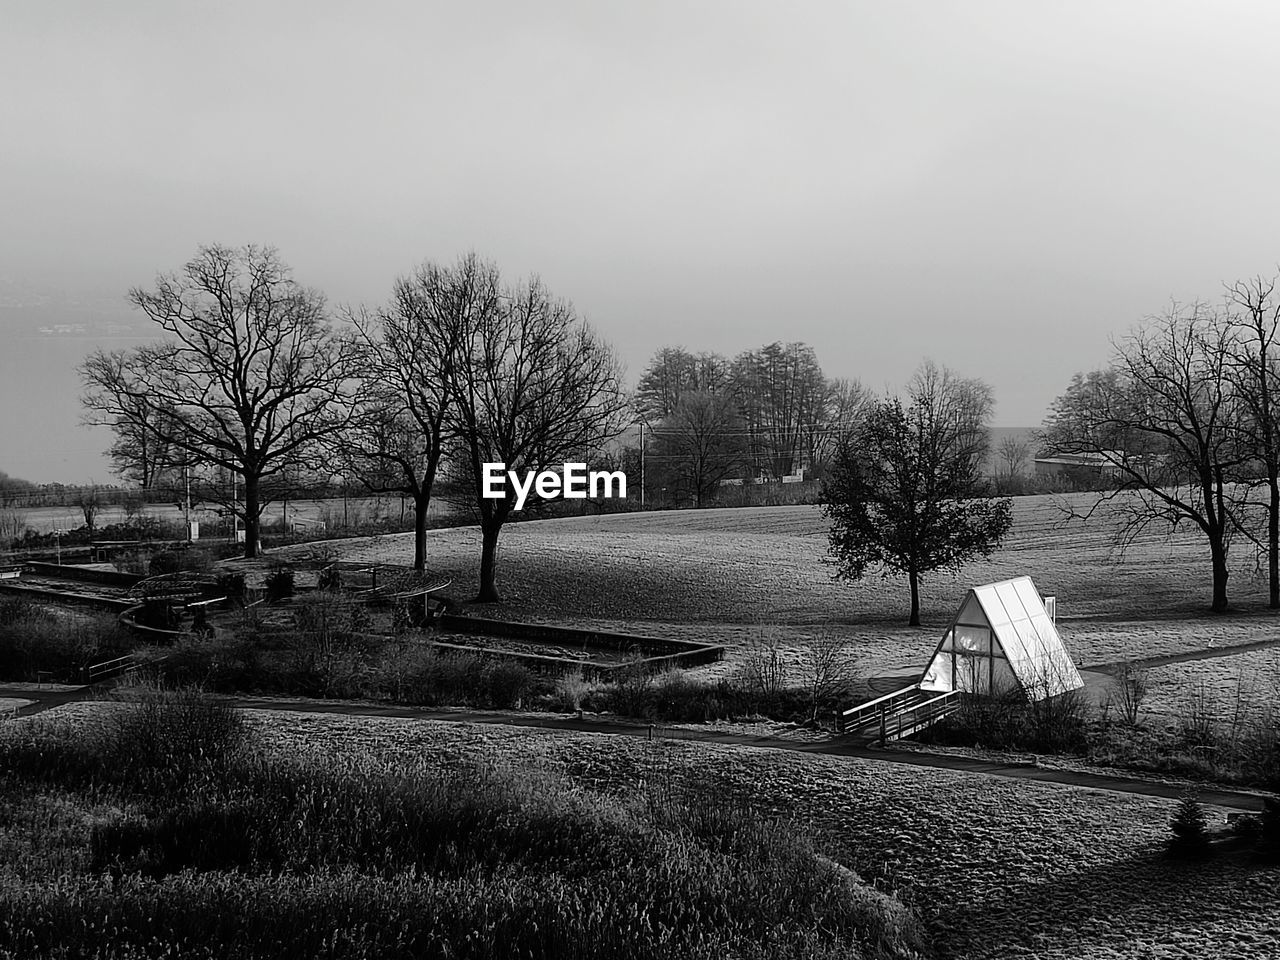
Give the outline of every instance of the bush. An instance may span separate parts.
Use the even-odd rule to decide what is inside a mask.
[[[276,602],[290,598],[295,594],[295,576],[293,570],[286,566],[276,566],[267,576],[264,582],[266,597],[269,602]]]
[[[8,772],[32,779],[74,787],[108,784],[133,795],[168,796],[193,785],[207,787],[221,783],[246,740],[242,720],[232,708],[194,688],[175,689],[145,688],[138,700],[120,706],[95,728],[76,729],[53,718],[13,727],[0,734],[0,773]]]
[[[1280,863],[1280,802],[1272,798],[1264,798],[1264,809],[1259,822],[1259,836],[1257,841],[1256,856],[1259,861],[1268,864]]]
[[[535,677],[528,667],[516,662],[499,659],[490,659],[481,670],[481,684],[486,705],[497,708],[519,708],[523,701],[535,685]]]
[[[246,579],[243,573],[228,572],[219,575],[216,580],[216,589],[218,594],[234,601],[243,603],[246,596]]]
[[[58,682],[81,682],[83,669],[86,665],[120,655],[131,641],[114,617],[52,610],[22,599],[6,599],[0,602],[0,679],[36,681],[41,673],[50,673]]]
[[[1027,750],[1051,753],[1084,752],[1088,747],[1085,702],[1076,690],[1030,702],[1019,688],[997,696],[962,696],[958,710],[921,732],[920,739],[925,742],[1008,750]]]
[[[1192,793],[1181,797],[1171,822],[1171,828],[1173,835],[1168,841],[1168,851],[1171,856],[1186,859],[1201,859],[1208,856],[1210,849],[1207,828],[1207,819],[1200,803]]]

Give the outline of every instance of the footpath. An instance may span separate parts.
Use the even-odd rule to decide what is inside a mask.
[[[1076,789],[1176,799],[1188,792],[1188,786],[1135,777],[1042,767],[1029,763],[990,761],[961,756],[880,747],[845,737],[807,740],[691,728],[676,728],[622,720],[558,715],[537,715],[454,709],[435,709],[358,702],[238,697],[227,699],[237,709],[511,726],[537,730],[614,735],[640,738],[673,739],[839,757],[850,757],[991,776],[1057,784]],[[72,701],[101,699],[102,687],[43,687],[33,684],[0,685],[0,700],[12,698],[33,701],[15,711],[17,717],[31,716]],[[1266,794],[1207,786],[1191,788],[1202,803],[1242,811],[1261,812]]]

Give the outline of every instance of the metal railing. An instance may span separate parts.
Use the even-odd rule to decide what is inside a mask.
[[[87,684],[95,684],[112,676],[124,673],[138,666],[135,656],[127,655],[115,659],[87,666],[84,671]]]
[[[879,736],[882,743],[891,740],[903,739],[930,726],[956,710],[959,706],[960,691],[952,690],[900,711],[891,718],[886,717],[882,723]]]
[[[893,709],[902,705],[902,701],[908,700],[919,692],[918,684],[915,683],[891,692],[844,711],[840,713],[838,725],[840,732],[847,732],[863,725],[870,720],[880,717],[886,709]]]

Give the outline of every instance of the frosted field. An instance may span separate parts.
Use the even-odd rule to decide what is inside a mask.
[[[313,752],[342,764],[343,758],[376,757],[389,765],[426,758],[447,766],[529,764],[563,774],[592,789],[635,791],[642,781],[666,787],[691,776],[715,784],[726,798],[736,797],[799,822],[822,837],[825,852],[871,879],[903,892],[927,920],[941,957],[998,960],[1005,958],[1269,958],[1280,954],[1280,868],[1255,868],[1231,854],[1200,865],[1171,864],[1160,855],[1174,801],[856,759],[823,757],[681,741],[650,743],[632,738],[450,723],[250,711],[249,722],[285,753]],[[1224,813],[1209,810],[1218,823]]]
[[[1057,595],[1060,631],[1077,662],[1085,665],[1182,652],[1279,636],[1263,606],[1266,585],[1256,576],[1252,551],[1238,550],[1230,587],[1235,616],[1210,616],[1208,554],[1189,531],[1170,539],[1150,535],[1117,558],[1105,522],[1063,524],[1065,497],[1014,498],[1014,526],[1004,546],[990,560],[966,565],[959,578],[945,573],[923,580],[921,629],[905,628],[909,597],[904,579],[872,577],[856,584],[835,581],[826,558],[827,525],[817,506],[771,507],[610,515],[508,524],[499,543],[498,587],[505,600],[495,615],[602,626],[683,638],[707,638],[736,648],[774,638],[791,648],[815,630],[837,631],[858,648],[867,674],[923,665],[969,585],[1028,574],[1043,593]],[[432,576],[453,580],[452,595],[462,600],[474,595],[480,545],[477,527],[430,530],[427,559]],[[327,550],[344,559],[408,564],[413,556],[409,534],[331,542]],[[1089,502],[1089,495],[1072,495],[1076,506]]]

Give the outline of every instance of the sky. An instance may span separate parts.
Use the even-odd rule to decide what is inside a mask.
[[[925,357],[992,384],[998,426],[1036,426],[1075,373],[1106,363],[1111,339],[1175,300],[1220,297],[1223,282],[1276,271],[1280,258],[1280,58],[1280,4],[1196,2],[772,2],[691,0],[330,3],[0,1],[0,463],[0,470],[38,482],[111,482],[104,430],[81,427],[76,365],[93,347],[129,347],[153,337],[125,294],[184,264],[201,244],[275,244],[300,282],[324,291],[333,307],[384,302],[395,279],[425,261],[448,262],[473,249],[513,278],[537,273],[612,342],[634,382],[650,356],[665,344],[732,354],[776,340],[811,343],[828,375],[856,378],[875,391],[897,389]]]

